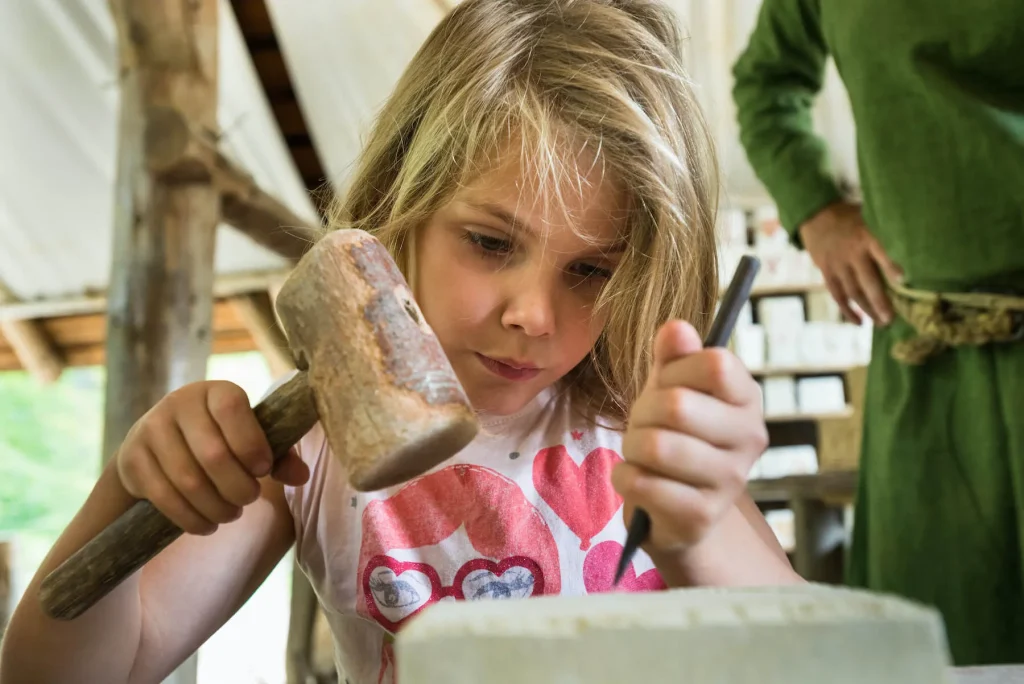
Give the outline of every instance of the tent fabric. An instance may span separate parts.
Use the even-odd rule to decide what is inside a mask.
[[[118,106],[115,31],[106,0],[34,0],[0,3],[0,29],[7,34],[0,44],[0,204],[0,280],[23,299],[67,297],[105,289],[109,275]],[[328,177],[336,188],[343,188],[371,120],[415,52],[455,0],[265,0],[299,100]],[[668,0],[678,13],[688,37],[685,59],[718,142],[727,201],[748,206],[771,202],[749,168],[739,142],[731,96],[731,66],[753,27],[761,0]],[[297,214],[314,220],[315,213],[263,93],[228,1],[220,0],[220,119],[224,150]],[[820,132],[829,141],[837,173],[857,184],[853,125],[843,88],[832,67],[816,111]],[[219,227],[215,268],[220,273],[284,268],[286,262],[230,227]]]
[[[265,0],[298,96],[330,179],[337,188],[343,188],[374,114],[389,94],[409,61],[454,0],[304,0],[301,4],[288,0]],[[684,58],[699,99],[715,135],[722,164],[725,201],[749,207],[771,202],[763,187],[755,177],[740,146],[731,93],[731,66],[746,44],[759,12],[761,0],[666,0],[678,15],[686,38]],[[858,179],[854,146],[853,124],[846,93],[831,62],[825,86],[817,101],[815,117],[818,130],[829,143],[836,173],[855,186]]]
[[[0,101],[0,278],[22,300],[65,297],[106,289],[110,267],[119,98],[116,76],[116,33],[106,0],[36,0],[0,3],[0,29],[6,34],[0,44],[0,79],[4,93]],[[220,2],[220,58],[218,123],[224,135],[221,148],[252,175],[260,185],[286,203],[297,215],[315,221],[316,214],[276,125],[227,0]],[[285,268],[284,260],[227,225],[218,228],[215,263],[218,274]]]

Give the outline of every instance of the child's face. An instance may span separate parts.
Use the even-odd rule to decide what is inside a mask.
[[[605,321],[592,313],[595,301],[621,257],[626,208],[623,194],[610,179],[602,179],[598,164],[584,186],[564,188],[561,199],[544,202],[541,194],[526,181],[518,161],[482,176],[459,192],[421,230],[417,242],[416,288],[418,301],[476,409],[505,415],[515,412],[582,361],[594,345]],[[588,235],[589,241],[578,236],[577,231]]]

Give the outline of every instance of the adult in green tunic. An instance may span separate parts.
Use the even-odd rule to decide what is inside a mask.
[[[907,322],[895,314],[882,279],[903,276],[905,286],[932,291],[1024,291],[1024,0],[764,0],[752,38],[733,69],[741,139],[754,169],[777,203],[782,222],[824,273],[831,292],[848,317],[859,318],[850,301],[877,321],[868,373],[861,466],[848,578],[850,584],[899,594],[934,605],[942,611],[954,661],[959,665],[1024,661],[1024,342],[952,347],[917,366],[896,361],[890,353],[895,342],[914,335]],[[826,146],[812,129],[811,108],[830,54],[849,93],[856,126],[863,206],[845,202],[828,170]]]

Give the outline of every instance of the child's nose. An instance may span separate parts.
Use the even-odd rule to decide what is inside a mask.
[[[528,335],[537,337],[553,334],[555,329],[555,307],[552,289],[538,277],[517,280],[517,282],[510,284],[506,307],[502,316],[502,323],[505,327],[518,328]]]

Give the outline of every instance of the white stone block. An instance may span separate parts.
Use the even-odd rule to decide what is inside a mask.
[[[431,605],[399,632],[396,644],[397,681],[406,684],[674,684],[681,683],[786,684],[951,684],[950,661],[942,619],[936,610],[903,599],[835,586],[807,584],[783,587],[682,589],[641,593],[629,592],[503,600],[444,601]]]

